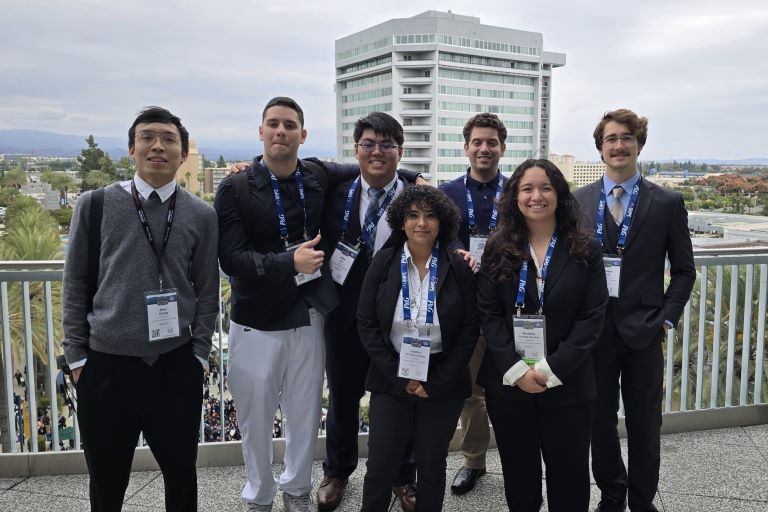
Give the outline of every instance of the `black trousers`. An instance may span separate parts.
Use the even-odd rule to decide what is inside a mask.
[[[663,356],[661,342],[655,342],[642,350],[633,350],[620,344],[602,344],[593,351],[598,393],[592,443],[592,467],[594,478],[603,496],[622,501],[628,495],[628,504],[632,511],[654,510],[652,503],[658,487],[660,460],[660,430],[662,422],[661,406],[663,373]],[[625,467],[621,453],[618,433],[619,379],[621,379],[621,393],[624,405],[627,436],[629,471]]]
[[[509,400],[496,396],[486,395],[487,410],[493,426],[502,466],[506,499],[510,512],[539,512],[542,502],[542,457],[546,466],[547,499],[548,509],[552,512],[580,512],[588,510],[590,498],[589,459],[589,449],[594,402],[569,405],[541,406],[537,398],[529,401]]]
[[[370,412],[369,450],[366,474],[364,478],[362,512],[384,512],[388,510],[397,473],[401,461],[412,444],[418,479],[416,494],[418,512],[441,512],[445,490],[446,461],[449,443],[456,430],[459,418],[464,402],[464,398],[438,400],[400,397],[377,393],[371,395]]]
[[[113,355],[91,351],[77,383],[78,405],[77,412],[90,479],[89,487],[92,512],[120,511],[129,479],[135,447],[142,432],[162,472],[165,486],[165,505],[168,512],[191,512],[197,510],[196,463],[202,401],[203,368],[192,352],[191,344],[186,344],[160,356],[151,367],[139,358]]]
[[[355,322],[351,322],[351,328],[343,333],[338,333],[327,327],[331,320],[326,323],[325,335],[326,345],[326,373],[329,392],[328,412],[326,418],[326,457],[323,462],[324,475],[345,480],[355,471],[358,461],[358,442],[360,401],[365,392],[365,380],[370,361],[368,354],[359,339]],[[414,482],[416,473],[415,465],[411,459],[411,450],[408,450],[401,463],[395,483],[398,486]]]

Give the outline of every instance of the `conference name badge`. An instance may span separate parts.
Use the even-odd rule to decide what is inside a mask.
[[[621,256],[605,255],[603,258],[609,297],[619,298],[620,281],[622,260]]]
[[[349,245],[343,242],[339,242],[330,260],[330,267],[333,280],[340,285],[344,285],[352,266],[360,251]]]
[[[546,334],[545,330],[546,324],[544,315],[522,315],[513,317],[513,326],[515,350],[528,365],[533,365],[546,357]]]
[[[422,382],[426,382],[428,373],[431,341],[428,337],[415,337],[405,336],[402,341],[399,360],[398,377],[417,380]]]
[[[470,252],[472,256],[476,259],[477,263],[477,267],[479,270],[486,243],[488,239],[487,237],[477,236],[470,236]]]
[[[322,273],[320,267],[313,273],[298,273],[294,276],[294,280],[297,286],[300,286],[321,277]],[[305,241],[301,241],[293,244],[286,247],[286,252],[293,252]]]
[[[149,342],[152,342],[180,336],[180,332],[178,312],[178,295],[175,289],[168,290],[145,292],[145,301],[147,310]]]

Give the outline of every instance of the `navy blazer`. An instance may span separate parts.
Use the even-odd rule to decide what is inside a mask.
[[[441,353],[431,354],[427,379],[422,385],[431,399],[466,398],[471,395],[471,380],[468,364],[475,347],[479,333],[476,304],[476,292],[475,277],[463,258],[451,251],[441,247],[438,265],[438,273],[436,306],[441,330],[443,349]],[[395,350],[389,338],[401,288],[400,259],[403,244],[392,242],[402,235],[394,234],[385,246],[374,257],[364,282],[357,314],[360,338],[371,359],[371,363],[366,380],[366,389],[375,393],[385,393],[397,396],[411,397],[404,389],[409,380],[398,377],[399,355]]]
[[[556,245],[551,259],[544,291],[544,313],[546,321],[547,364],[564,385],[548,389],[540,394],[529,394],[514,386],[503,385],[503,375],[521,359],[514,346],[513,318],[516,314],[518,278],[499,284],[493,281],[485,261],[481,266],[477,284],[479,313],[486,342],[486,349],[478,376],[478,383],[485,388],[486,394],[514,400],[539,400],[540,405],[555,405],[581,403],[594,399],[596,392],[594,371],[591,352],[598,340],[605,314],[608,295],[604,268],[599,244],[594,240],[590,240],[588,257],[584,261],[571,257],[562,240]],[[529,272],[523,314],[536,314],[539,308],[539,300],[536,282],[536,272]],[[531,260],[528,268],[536,268]]]
[[[676,325],[690,296],[696,277],[692,246],[687,223],[687,213],[680,193],[657,186],[646,179],[641,179],[636,208],[628,233],[623,255],[619,297],[610,299],[604,329],[605,338],[615,331],[627,346],[639,350],[663,339],[663,324],[666,319]],[[602,178],[575,191],[574,196],[579,203],[582,211],[584,229],[593,234],[595,229],[597,209],[603,182]],[[664,290],[665,260],[668,256],[670,264],[670,283]],[[603,247],[605,253],[616,254],[616,247],[608,247],[604,238]]]

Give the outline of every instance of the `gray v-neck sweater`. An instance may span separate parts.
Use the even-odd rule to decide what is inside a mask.
[[[115,354],[150,358],[174,349],[192,339],[194,354],[207,361],[218,308],[219,273],[217,260],[218,226],[216,213],[210,206],[182,188],[177,189],[176,209],[168,244],[163,256],[164,288],[177,290],[180,331],[180,336],[150,343],[145,293],[159,290],[157,259],[142,229],[131,195],[116,183],[105,188],[101,233],[101,249],[97,292],[94,297],[92,310],[88,311],[88,227],[91,198],[91,192],[83,193],[77,202],[72,220],[64,270],[63,301],[64,351],[69,364],[86,358],[88,350]],[[157,248],[161,249],[170,198],[163,203],[156,197],[142,202]]]

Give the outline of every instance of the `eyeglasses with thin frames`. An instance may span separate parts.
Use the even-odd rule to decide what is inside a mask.
[[[626,134],[621,136],[613,136],[613,135],[603,138],[603,144],[614,145],[620,141],[624,146],[629,147],[635,146],[637,143],[637,139],[634,135]]]
[[[396,144],[388,143],[387,142],[379,143],[370,142],[366,141],[367,142],[358,143],[355,145],[367,153],[372,153],[377,146],[382,153],[387,153],[396,151],[400,146]]]
[[[159,136],[161,143],[165,146],[174,145],[179,143],[179,137],[172,133],[158,133],[150,131],[141,131],[136,136],[136,140],[144,145],[151,145]]]

